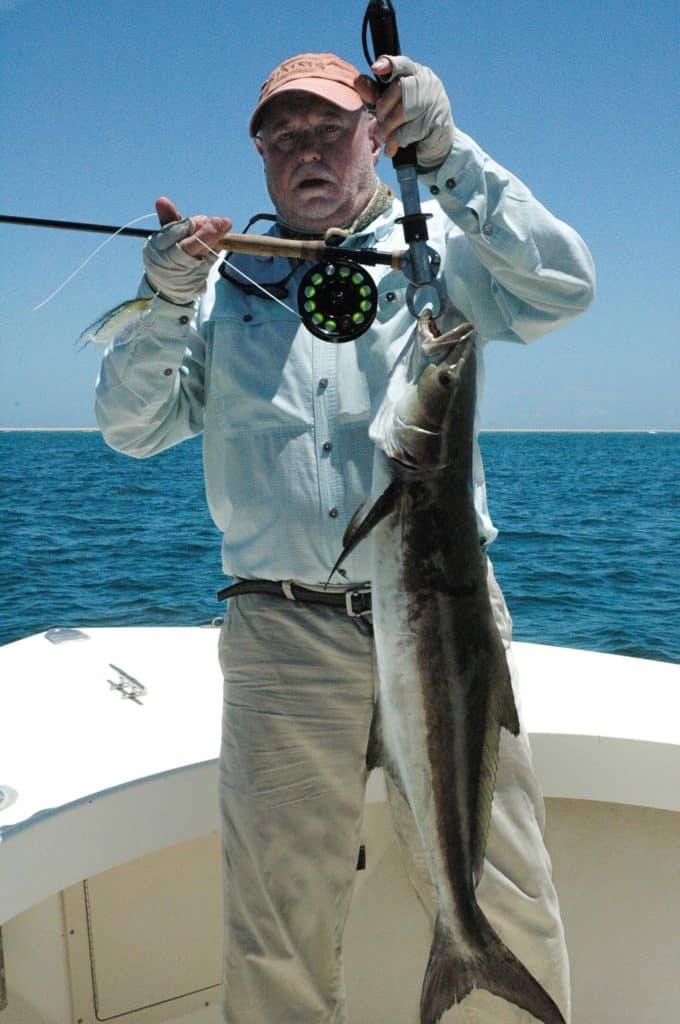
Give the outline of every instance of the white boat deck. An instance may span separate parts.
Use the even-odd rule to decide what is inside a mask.
[[[216,1024],[219,1017],[221,912],[217,769],[222,697],[215,628],[114,628],[84,629],[87,639],[52,644],[41,634],[0,648],[0,949],[5,951],[7,1007],[0,976],[0,1024],[61,1024],[115,1019],[122,1024]],[[677,927],[680,910],[680,666],[518,642],[514,649],[520,670],[524,718],[530,732],[535,764],[548,804],[548,840],[571,954],[575,1024],[627,1021],[664,1024],[677,1018],[680,1004]],[[430,938],[429,927],[407,881],[389,822],[381,772],[370,777],[362,832],[367,869],[359,872],[344,942],[351,1024],[413,1024]],[[119,679],[113,663],[147,689],[137,704],[108,685]]]
[[[216,652],[216,628],[101,628],[83,630],[88,639],[52,644],[41,634],[0,648],[0,924],[41,899],[80,880],[135,857],[218,830],[216,773],[221,713],[221,681]],[[517,642],[515,651],[520,670],[524,717],[532,739],[535,764],[545,795],[680,811],[680,666]],[[147,691],[140,704],[122,697],[107,681],[116,678],[111,662],[141,682]],[[381,775],[376,771],[369,782],[368,802],[385,798]]]

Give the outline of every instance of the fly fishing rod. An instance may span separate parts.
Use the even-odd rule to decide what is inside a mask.
[[[297,294],[299,312],[305,326],[316,336],[326,341],[340,343],[356,339],[370,327],[377,313],[378,295],[374,280],[362,267],[384,265],[406,273],[410,262],[409,250],[380,251],[373,249],[352,249],[326,245],[324,241],[287,239],[271,236],[229,233],[215,244],[215,249],[235,253],[276,256],[312,262],[312,266],[302,279]],[[0,222],[28,226],[144,238],[156,234],[158,230],[62,220],[4,215],[0,213]]]
[[[0,222],[27,226],[48,228],[114,235],[114,234],[142,238],[146,238],[156,232],[152,230],[72,221],[7,215],[0,214]]]
[[[305,260],[318,260],[335,258],[340,253],[349,260],[367,266],[386,265],[398,270],[403,268],[404,260],[408,258],[408,250],[397,250],[388,252],[371,249],[339,249],[322,241],[289,239],[266,235],[229,233],[215,244],[216,249],[247,254],[281,256]],[[145,239],[158,233],[159,229],[147,229],[73,221],[14,216],[0,214],[0,222],[29,226],[133,237]]]

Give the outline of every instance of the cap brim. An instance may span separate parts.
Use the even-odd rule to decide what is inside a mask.
[[[348,86],[328,79],[316,78],[300,78],[281,85],[273,91],[257,106],[251,118],[249,126],[250,135],[254,137],[259,129],[263,111],[268,104],[277,96],[287,92],[306,92],[317,96],[347,111],[355,111],[362,107],[363,101],[357,92]]]

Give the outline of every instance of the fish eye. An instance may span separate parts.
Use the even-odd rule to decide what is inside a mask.
[[[441,385],[446,388],[451,388],[453,383],[453,379],[451,373],[447,370],[443,370],[438,373],[438,380]]]

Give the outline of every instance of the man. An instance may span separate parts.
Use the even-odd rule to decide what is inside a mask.
[[[380,300],[372,329],[355,342],[337,346],[315,338],[302,326],[290,300],[309,265],[277,257],[239,257],[217,270],[210,250],[231,226],[229,219],[202,215],[182,220],[171,201],[162,197],[156,204],[163,230],[145,244],[142,294],[155,297],[134,331],[120,338],[105,354],[97,390],[97,413],[106,441],[120,450],[142,458],[203,430],[206,491],[212,516],[223,533],[224,572],[241,580],[280,581],[263,592],[257,585],[231,599],[219,644],[225,687],[221,773],[225,874],[225,1020],[231,1024],[327,1024],[345,1021],[341,947],[357,857],[366,773],[365,756],[377,693],[372,640],[364,618],[347,614],[343,592],[322,592],[351,515],[370,490],[372,458],[368,427],[387,377],[414,324],[404,302],[405,277],[385,267],[372,271]],[[578,235],[544,209],[524,186],[454,126],[444,86],[430,70],[402,57],[380,57],[373,70],[391,82],[382,95],[357,70],[333,54],[304,54],[283,62],[264,83],[250,125],[277,216],[273,236],[320,237],[352,247],[403,248],[399,204],[375,174],[381,146],[389,157],[402,145],[416,142],[421,184],[431,191],[429,241],[441,254],[448,298],[476,327],[480,340],[531,341],[582,312],[592,298],[593,274],[589,253]],[[481,906],[503,938],[569,1016],[568,969],[561,924],[542,835],[542,804],[524,735],[503,740],[486,866],[478,891]],[[389,799],[409,874],[428,910],[432,899],[408,808],[392,790]],[[482,992],[473,992],[458,1010],[460,1021],[528,1022],[527,1014]],[[476,500],[481,536],[490,541],[496,536],[486,506],[481,460],[477,458]],[[360,545],[345,562],[348,584],[368,580],[368,545]],[[511,665],[510,618],[490,571],[490,594]],[[240,277],[237,268],[268,290],[269,297]]]

